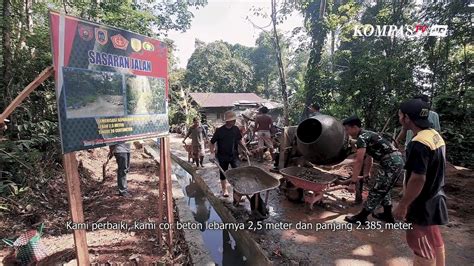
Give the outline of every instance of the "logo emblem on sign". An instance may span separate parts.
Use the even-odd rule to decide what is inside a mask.
[[[131,38],[131,46],[134,51],[137,52],[141,51],[142,47],[142,45],[141,40],[133,38]]]
[[[106,30],[98,28],[95,28],[95,36],[96,40],[99,44],[104,45],[107,43],[108,39],[108,32]]]
[[[78,32],[81,38],[86,41],[90,41],[93,37],[93,31],[92,27],[84,25],[79,25],[78,30]]]
[[[114,47],[118,49],[126,50],[128,46],[129,41],[122,36],[121,34],[119,34],[112,36],[111,39]]]
[[[155,49],[153,44],[149,42],[144,42],[143,45],[143,49],[147,51],[154,51],[154,49]]]

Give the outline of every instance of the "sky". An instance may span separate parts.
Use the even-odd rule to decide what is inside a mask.
[[[253,7],[262,8],[270,15],[270,0],[208,0],[208,4],[204,8],[196,9],[189,9],[194,15],[191,24],[191,28],[185,32],[170,32],[168,38],[174,40],[177,48],[176,55],[179,59],[178,66],[185,69],[187,62],[194,50],[194,44],[196,38],[207,43],[218,40],[222,40],[234,44],[239,43],[246,46],[255,46],[255,42],[261,30],[254,27],[250,22],[246,20],[247,15],[256,25],[261,27],[269,25],[270,19],[263,19],[255,16],[249,11]],[[298,26],[303,26],[303,16],[298,13],[294,13],[282,24],[278,26],[278,29],[287,32]],[[266,29],[270,30],[271,26]]]

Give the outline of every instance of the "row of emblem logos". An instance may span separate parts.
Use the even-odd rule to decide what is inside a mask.
[[[155,49],[154,45],[150,42],[143,42],[140,40],[132,37],[129,41],[120,34],[115,35],[110,37],[111,42],[115,48],[125,50],[128,48],[129,42],[132,49],[136,52],[140,52],[142,49],[146,51],[154,51]],[[95,37],[96,42],[102,45],[107,44],[108,40],[108,31],[104,29],[99,28],[95,28],[95,35],[93,28],[89,26],[83,25],[79,25],[78,30],[80,37],[85,41],[90,41]]]

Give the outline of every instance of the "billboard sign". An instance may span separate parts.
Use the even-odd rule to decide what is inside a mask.
[[[168,133],[168,111],[167,48],[165,44],[158,40],[121,29],[115,28],[54,12],[50,12],[50,25],[54,66],[61,139],[63,153],[93,148],[115,143],[162,136]]]

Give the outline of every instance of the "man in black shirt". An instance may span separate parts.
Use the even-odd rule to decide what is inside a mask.
[[[233,168],[237,168],[239,163],[238,158],[238,147],[239,143],[242,139],[242,136],[238,127],[235,125],[236,121],[236,117],[235,113],[231,111],[227,111],[224,116],[225,118],[225,124],[217,129],[211,139],[210,150],[211,156],[210,160],[214,160],[213,159],[215,152],[215,144],[217,141],[217,153],[215,156],[221,168],[225,171],[228,169],[229,165]],[[221,192],[224,197],[228,197],[227,183],[224,175],[220,172],[220,176],[222,192]]]
[[[413,224],[413,228],[407,231],[406,237],[408,244],[415,254],[414,265],[445,265],[445,253],[443,240],[438,225],[448,224],[448,219],[445,193],[443,192],[445,169],[445,143],[440,134],[430,127],[430,123],[428,119],[430,109],[428,104],[418,99],[412,99],[401,104],[399,112],[399,120],[404,129],[413,131],[414,137],[408,145],[406,152],[407,158],[405,166],[407,173],[405,184],[406,188],[403,196],[393,213],[395,217]]]

